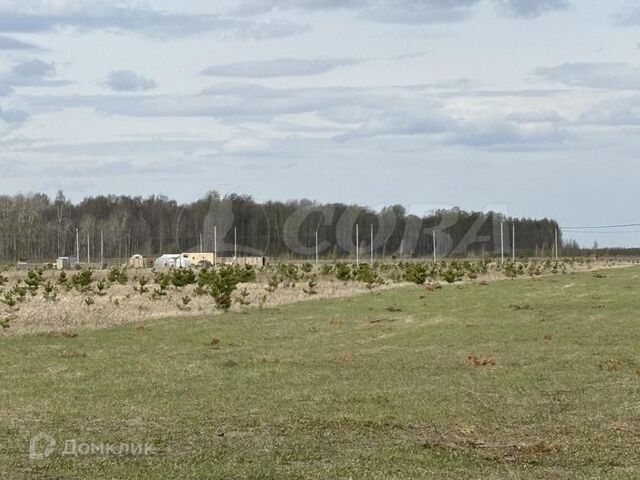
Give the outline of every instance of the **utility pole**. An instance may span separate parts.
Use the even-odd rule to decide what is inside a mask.
[[[322,221],[322,217],[319,221],[315,231],[315,260],[317,266],[319,263],[319,230],[321,226]]]
[[[319,263],[319,251],[318,234],[318,230],[316,230],[315,235],[315,262],[317,266]]]
[[[371,234],[370,253],[370,263],[371,267],[373,267],[374,259],[374,228],[372,223],[371,228]]]
[[[555,233],[555,259],[557,262],[559,255],[559,251],[558,253],[559,248],[558,235],[558,231],[556,228]]]
[[[515,238],[515,221],[512,225],[512,258],[514,264],[516,260]]]
[[[217,226],[214,226],[214,266],[218,265],[217,264]]]
[[[501,262],[504,263],[504,221],[501,221],[500,227],[501,241]]]
[[[79,263],[80,263],[80,254],[79,235],[79,230],[80,229],[76,228],[76,262]]]
[[[359,226],[360,225],[356,224],[356,265],[359,265]]]
[[[432,234],[433,232],[433,260],[434,264],[437,263],[437,240],[436,229],[434,228]]]

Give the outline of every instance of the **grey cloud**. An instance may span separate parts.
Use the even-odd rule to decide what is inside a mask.
[[[363,105],[344,104],[342,105],[338,104],[338,105],[329,106],[323,110],[324,116],[334,122],[342,124],[362,124],[372,119],[376,113],[376,109],[369,106]]]
[[[0,83],[0,97],[11,95],[13,92],[14,91],[13,88],[8,85],[3,85],[5,84]]]
[[[561,122],[563,119],[557,110],[535,110],[533,111],[529,111],[512,113],[508,117],[509,120],[519,123],[554,123]]]
[[[23,111],[17,110],[10,110],[12,109],[5,110],[0,106],[0,140],[4,137],[9,133],[20,127],[29,117],[27,113]]]
[[[177,139],[161,137],[159,138],[148,138],[133,140],[122,140],[110,142],[88,142],[69,144],[42,144],[34,145],[28,144],[20,145],[15,151],[34,153],[43,153],[63,155],[65,157],[80,157],[88,155],[95,157],[101,157],[144,156],[172,153],[172,154],[190,156],[202,151],[208,151],[217,149],[220,143],[208,140],[188,139]]]
[[[482,148],[503,148],[514,147],[518,149],[537,149],[564,142],[570,138],[569,132],[565,129],[553,125],[524,126],[503,120],[496,120],[491,122],[465,122],[460,124],[456,131],[451,132],[448,136],[447,142],[451,144]]]
[[[151,90],[157,87],[155,80],[148,79],[130,70],[119,70],[110,72],[103,84],[105,86],[117,92],[138,92]]]
[[[264,13],[274,10],[343,10],[352,11],[363,18],[382,23],[421,24],[454,22],[464,20],[471,14],[474,7],[486,0],[296,0],[295,2],[282,0],[245,0],[235,12],[243,14],[253,14]],[[567,0],[487,0],[497,4],[498,8],[507,14],[515,17],[530,18],[536,17],[550,11],[566,9],[569,5]]]
[[[548,81],[567,85],[601,89],[624,90],[640,90],[640,68],[624,63],[586,63],[566,63],[552,67],[543,67],[536,69],[534,73],[538,76]]]
[[[311,60],[288,58],[282,58],[266,61],[254,61],[215,65],[209,67],[203,70],[204,75],[223,77],[252,78],[271,78],[289,76],[307,76],[321,74],[343,66],[358,64],[358,60],[352,59],[321,59]]]
[[[55,68],[54,64],[50,64],[40,60],[34,59],[19,64],[14,67],[12,71],[13,75],[17,78],[40,78],[55,75]]]
[[[0,50],[40,50],[40,48],[35,45],[17,40],[8,36],[0,35]]]
[[[352,8],[361,7],[367,3],[363,0],[298,0],[294,1],[276,0],[242,0],[239,6],[233,9],[233,13],[238,14],[257,14],[266,13],[276,9],[281,10],[295,9],[304,10],[321,10],[345,8]]]
[[[248,14],[264,13],[274,10],[334,10],[338,9],[354,11],[361,17],[374,21],[384,23],[422,24],[458,21],[468,17],[473,7],[483,0],[299,0],[295,2],[280,0],[245,0],[236,11],[237,13]]]
[[[7,124],[16,124],[18,125],[24,123],[28,119],[28,115],[26,112],[19,110],[4,110],[0,106],[0,121],[1,121]]]
[[[537,17],[547,12],[557,10],[563,10],[568,8],[569,4],[567,0],[498,0],[498,6],[509,15],[517,17],[532,18]]]
[[[635,126],[640,125],[640,95],[608,100],[599,104],[594,108],[584,113],[581,118],[581,122],[591,124],[617,126]]]
[[[204,117],[223,118],[231,122],[259,120],[263,121],[280,115],[313,112],[339,102],[345,102],[348,98],[344,92],[349,89],[323,89],[319,92],[311,89],[275,89],[252,85],[223,85],[205,90],[200,95],[190,96],[163,95],[143,96],[128,95],[124,96],[44,96],[30,97],[30,103],[37,108],[48,110],[57,110],[61,108],[93,108],[103,113],[142,117]]]
[[[559,96],[567,93],[567,89],[550,89],[530,89],[508,90],[477,90],[468,92],[469,95],[478,97],[493,98],[507,98],[511,97],[516,98],[546,98]]]
[[[8,72],[0,76],[0,86],[4,85],[6,89],[15,86],[58,86],[68,84],[69,82],[50,79],[56,75],[56,69],[55,64],[42,61],[38,59],[27,60],[16,65]]]
[[[396,0],[391,2],[385,1],[374,2],[363,11],[362,17],[379,22],[390,23],[422,24],[435,23],[441,23],[459,21],[468,17],[471,12],[471,8],[480,2],[480,0]]]
[[[0,32],[44,32],[61,29],[92,30],[109,30],[130,31],[152,36],[163,37],[187,36],[209,32],[218,32],[254,38],[280,37],[302,32],[306,28],[296,24],[284,22],[261,23],[248,20],[212,15],[177,13],[153,10],[141,7],[117,6],[46,13],[25,13],[6,10],[0,10]]]
[[[614,16],[614,23],[620,26],[631,27],[640,25],[640,8],[636,7],[635,8],[631,8]]]

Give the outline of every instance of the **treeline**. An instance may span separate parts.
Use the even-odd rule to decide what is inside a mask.
[[[181,204],[166,197],[94,196],[73,205],[61,191],[52,199],[43,194],[0,196],[0,261],[32,260],[51,260],[59,256],[74,256],[78,249],[83,262],[90,255],[91,259],[123,259],[137,253],[148,256],[189,251],[213,251],[215,247],[220,255],[263,255],[272,257],[311,258],[315,255],[317,242],[319,255],[323,258],[339,258],[359,254],[368,259],[372,245],[375,257],[430,257],[435,249],[439,256],[496,256],[503,246],[507,255],[511,252],[513,226],[515,229],[515,244],[518,255],[550,256],[554,247],[557,222],[547,219],[519,219],[505,218],[496,213],[465,212],[458,209],[440,210],[423,217],[409,214],[403,206],[395,205],[377,211],[361,206],[336,203],[326,204],[307,200],[258,203],[248,196],[234,194],[222,196],[214,191],[193,203]],[[559,232],[559,245],[563,241]]]

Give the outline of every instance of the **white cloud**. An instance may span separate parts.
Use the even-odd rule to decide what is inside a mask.
[[[235,136],[222,144],[221,149],[223,153],[231,155],[250,156],[262,155],[271,153],[272,141],[249,134],[243,134]]]
[[[92,108],[99,112],[121,116],[155,118],[194,118],[209,117],[241,129],[252,128],[256,124],[264,124],[275,135],[279,135],[278,121],[298,116],[307,116],[318,126],[333,126],[331,129],[319,129],[315,132],[302,127],[298,134],[342,142],[380,138],[403,137],[417,137],[430,138],[432,142],[483,148],[499,145],[521,146],[525,148],[564,142],[569,136],[569,132],[558,126],[561,118],[558,112],[546,110],[530,111],[492,118],[470,112],[465,116],[448,114],[444,103],[415,88],[320,88],[278,89],[243,84],[237,85],[231,84],[210,88],[196,96],[157,95],[42,97],[31,102],[34,108],[41,110],[56,109],[63,105],[67,108]],[[224,151],[228,153],[268,153],[269,145],[265,139],[242,134],[225,144]],[[286,132],[295,131],[295,126],[287,123]]]

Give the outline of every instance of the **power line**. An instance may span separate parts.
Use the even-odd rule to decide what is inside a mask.
[[[609,225],[597,226],[581,226],[567,227],[563,227],[562,230],[593,230],[602,229],[621,228],[640,227],[640,223],[634,223],[630,224]]]
[[[640,230],[618,231],[603,231],[583,230],[572,230],[567,232],[567,233],[576,234],[599,234],[597,235],[606,234],[617,234],[621,235],[636,234],[640,233]]]

